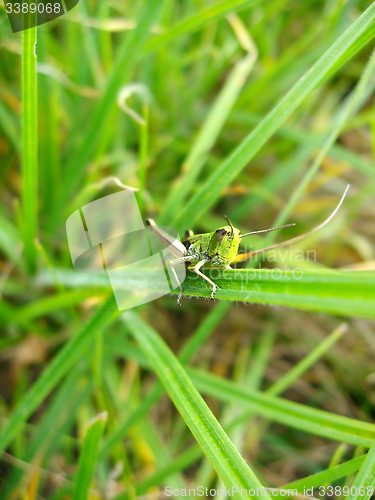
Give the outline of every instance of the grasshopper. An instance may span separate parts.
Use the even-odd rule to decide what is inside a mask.
[[[212,288],[211,299],[213,299],[218,287],[210,278],[201,272],[201,268],[231,269],[231,264],[245,261],[258,254],[266,252],[295,242],[315,232],[325,226],[335,216],[342,204],[349,188],[348,185],[338,205],[328,218],[323,222],[311,230],[301,235],[280,243],[275,244],[259,250],[249,252],[245,254],[238,254],[239,244],[243,238],[253,234],[266,233],[296,225],[294,223],[274,228],[255,231],[247,233],[242,235],[239,229],[234,228],[227,216],[223,216],[229,225],[218,228],[215,232],[195,235],[192,231],[185,232],[185,239],[182,243],[169,235],[156,225],[152,219],[149,219],[145,222],[158,238],[171,252],[176,259],[170,261],[171,269],[173,273],[180,290],[177,301],[180,306],[183,290],[174,267],[179,264],[186,263],[188,269],[194,272],[210,284]]]

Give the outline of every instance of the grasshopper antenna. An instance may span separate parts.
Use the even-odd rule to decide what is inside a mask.
[[[234,230],[233,226],[230,221],[228,217],[225,214],[224,216],[225,220],[226,220],[231,228],[231,232],[230,237],[233,238],[234,234]]]
[[[349,189],[350,185],[348,184],[343,195],[342,196],[340,202],[332,213],[327,219],[317,226],[311,230],[304,234],[296,237],[274,245],[258,250],[250,252],[246,254],[239,254],[233,262],[241,262],[250,258],[255,255],[293,243],[300,240],[313,233],[324,227],[325,225],[329,223],[336,214],[340,208],[344,200]]]
[[[240,235],[240,238],[254,234],[261,233],[269,232],[285,228],[297,225],[295,223],[291,223],[291,224],[284,225],[279,227],[268,229],[255,231],[247,233],[243,235]]]

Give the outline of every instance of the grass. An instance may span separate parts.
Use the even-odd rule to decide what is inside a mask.
[[[30,272],[35,274],[36,266],[36,257],[35,240],[37,236],[38,226],[38,161],[37,154],[38,147],[37,114],[37,84],[36,61],[35,49],[37,41],[37,28],[31,28],[23,31],[22,42],[22,152],[22,213],[23,217],[22,228],[24,235],[25,256]]]
[[[153,2],[109,3],[101,0],[78,5],[64,17],[18,34],[11,33],[4,8],[0,6],[0,144],[2,204],[0,210],[0,499],[128,499],[164,493],[166,485],[176,489],[206,487],[219,500],[222,487],[251,489],[268,488],[294,488],[303,493],[332,485],[336,498],[369,499],[375,476],[373,365],[375,305],[374,258],[374,153],[375,2],[228,0],[220,2]],[[176,292],[127,312],[118,311],[107,275],[78,273],[72,266],[64,228],[67,217],[83,205],[128,186],[135,188],[142,215],[178,229],[207,232],[223,225],[222,213],[244,232],[296,221],[296,227],[248,239],[247,245],[257,249],[298,235],[318,225],[334,208],[348,183],[352,184],[343,206],[327,227],[262,263],[253,260],[241,269],[214,272],[212,279],[220,286],[212,302],[209,285],[188,272],[181,307],[176,306]],[[130,296],[161,288],[153,273],[135,273],[120,285]],[[125,108],[117,97],[138,82],[145,91],[129,93]]]

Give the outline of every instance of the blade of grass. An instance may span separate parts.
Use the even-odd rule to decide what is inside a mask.
[[[293,382],[299,378],[323,356],[342,336],[347,330],[347,324],[342,324],[336,329],[322,342],[282,377],[270,387],[267,393],[273,395],[279,395],[287,389]]]
[[[57,310],[64,309],[81,303],[86,300],[103,296],[103,291],[98,293],[98,290],[88,289],[78,289],[78,290],[62,292],[51,296],[44,297],[27,305],[22,308],[18,308],[14,310],[15,315],[13,319],[13,324],[24,324],[39,317],[52,313]]]
[[[196,14],[181,22],[166,32],[158,36],[152,40],[146,43],[142,52],[147,52],[153,50],[163,44],[179,36],[194,32],[204,25],[216,19],[223,17],[231,11],[237,11],[241,9],[250,7],[259,3],[264,0],[226,0],[226,1],[213,5],[203,11]]]
[[[205,372],[199,369],[186,367],[186,372],[199,390],[204,393],[225,402],[235,403],[243,408],[250,409],[253,414],[258,414],[270,420],[275,421],[287,426],[334,440],[359,445],[370,446],[375,436],[375,424],[361,421],[309,407],[300,403],[293,402],[261,392],[245,389],[239,385],[220,377]],[[118,348],[118,353],[128,359],[134,359],[143,367],[147,369],[151,368],[150,362],[143,353],[131,348],[127,342]],[[235,422],[231,422],[227,427],[232,429]]]
[[[309,476],[289,483],[281,487],[280,489],[297,489],[297,491],[301,492],[307,489],[318,487],[328,482],[332,482],[347,476],[359,470],[365,459],[366,455],[364,455],[354,459]]]
[[[365,459],[360,468],[353,483],[350,488],[349,493],[347,496],[348,500],[367,500],[372,497],[374,491],[375,481],[375,440],[371,447],[366,455]]]
[[[284,208],[282,214],[277,218],[275,223],[281,225],[288,217],[292,210],[295,206],[310,182],[316,174],[328,152],[338,137],[345,123],[351,115],[364,94],[369,81],[374,78],[375,62],[375,50],[374,50],[356,86],[345,101],[338,114],[336,121],[316,158],[299,183],[294,189],[292,195],[287,204]]]
[[[74,419],[79,406],[91,394],[93,384],[91,380],[84,388],[80,387],[80,377],[83,371],[84,365],[78,363],[63,382],[49,404],[44,415],[35,432],[31,441],[22,457],[23,462],[41,465],[46,454],[57,447],[60,443],[66,424]],[[0,494],[0,500],[7,500],[22,479],[25,472],[23,469],[14,469],[9,477]]]
[[[90,119],[88,121],[89,125],[85,133],[83,141],[78,151],[68,163],[66,171],[65,186],[65,193],[73,193],[80,182],[88,162],[91,158],[97,143],[116,106],[116,96],[121,85],[125,84],[130,77],[134,62],[139,54],[140,50],[149,34],[150,27],[158,18],[160,12],[167,1],[152,0],[143,5],[141,10],[141,14],[136,28],[126,35],[124,41],[119,49],[119,54],[117,62],[107,82],[103,96]]]
[[[83,443],[79,459],[78,472],[76,480],[76,485],[73,500],[86,500],[89,493],[89,489],[94,473],[99,453],[99,447],[106,423],[108,415],[104,412],[96,416],[89,422]]]
[[[153,329],[133,313],[127,312],[122,317],[161,380],[171,398],[202,449],[227,487],[262,488],[261,484],[231,442],[193,385],[180,364],[168,347]],[[264,495],[266,499],[271,497]]]
[[[2,430],[0,437],[0,455],[16,435],[30,416],[64,376],[83,354],[88,348],[93,339],[97,333],[107,326],[117,317],[118,313],[114,298],[110,297],[93,316],[78,334],[71,339],[60,351],[38,379],[25,395],[13,413],[8,423]]]
[[[323,139],[318,135],[311,132],[308,133],[296,127],[288,125],[283,125],[277,130],[276,134],[281,137],[297,142],[313,151],[322,148],[326,135]],[[373,176],[375,175],[372,163],[359,155],[354,151],[349,150],[340,144],[334,144],[328,151],[333,158],[347,162],[354,167],[367,175]],[[239,111],[234,111],[229,120],[241,124],[249,126],[255,126],[264,118],[261,116],[256,114]]]
[[[375,437],[375,425],[330,413],[262,393],[253,392],[240,387],[229,381],[196,369],[187,369],[187,372],[198,389],[205,394],[218,398],[223,401],[234,402],[243,407],[247,407],[256,413],[271,420],[314,434],[326,437],[326,438],[358,445],[361,444],[367,446],[371,445]]]
[[[215,268],[209,275],[219,287],[215,295],[215,299],[282,306],[305,310],[336,314],[346,317],[361,317],[375,320],[375,274],[370,272],[347,272],[325,269],[310,271],[299,269],[288,270],[282,269],[237,269],[220,271]],[[77,282],[77,272],[56,270],[57,275],[61,284],[68,287],[83,287],[108,286],[108,278],[104,275],[96,275],[82,274]],[[160,281],[157,274],[147,271],[142,271],[141,277],[138,270],[133,273],[127,272],[127,280],[121,280],[122,289],[134,292],[135,287],[139,290],[160,290]],[[189,271],[183,285],[184,294],[188,296],[209,298],[212,290],[209,284]],[[40,276],[39,282],[44,285],[53,284],[50,274],[46,273]]]
[[[175,217],[171,224],[179,230],[183,228],[189,227],[213,205],[222,192],[262,147],[265,143],[307,96],[321,83],[329,71],[345,52],[375,19],[375,3],[373,3],[326,52],[308,72],[304,75],[256,128],[207,180],[185,207],[182,212]]]
[[[160,225],[167,223],[171,213],[178,212],[184,204],[187,197],[191,191],[201,171],[208,153],[214,145],[238,96],[248,77],[254,65],[258,55],[257,49],[247,32],[245,41],[248,54],[243,59],[238,62],[232,70],[226,82],[212,106],[200,131],[181,167],[181,174],[173,183],[163,209]],[[241,23],[239,29],[244,29]]]
[[[183,363],[188,363],[197,351],[214,331],[229,309],[230,305],[223,302],[213,309],[206,317],[186,343],[183,348],[179,356],[179,360]],[[140,404],[119,426],[108,438],[102,450],[102,454],[106,454],[111,447],[117,442],[119,442],[132,426],[136,424],[159,400],[164,392],[163,384],[157,382]],[[116,355],[123,344],[122,341],[120,346],[116,346]]]
[[[38,150],[37,113],[37,76],[36,67],[37,59],[36,55],[37,27],[26,29],[22,32],[22,196],[24,251],[29,271],[34,274],[36,268],[36,252],[34,241],[37,236],[38,224],[38,191],[37,154]]]

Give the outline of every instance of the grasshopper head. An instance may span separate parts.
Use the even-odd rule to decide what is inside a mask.
[[[223,261],[223,264],[229,265],[234,258],[237,254],[241,236],[240,235],[240,231],[232,226],[225,226],[216,230],[212,235],[209,247],[209,256],[212,258],[216,256],[220,257]]]

